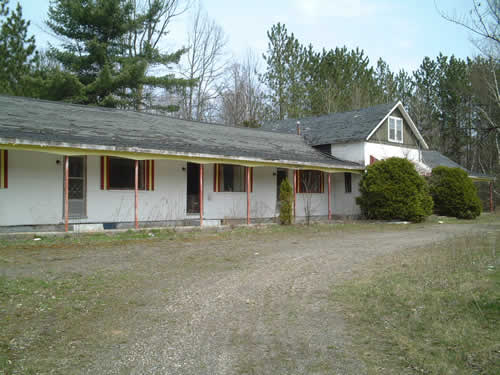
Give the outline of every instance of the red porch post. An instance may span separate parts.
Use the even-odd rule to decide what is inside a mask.
[[[138,217],[138,199],[139,171],[139,164],[138,160],[135,160],[135,229],[137,229],[139,228]]]
[[[294,199],[293,214],[295,220],[296,214],[296,201],[297,183],[297,170],[294,170],[293,175],[293,187]]]
[[[65,186],[64,191],[64,208],[65,228],[65,232],[69,232],[69,157],[65,155],[64,160],[64,179],[65,183],[64,186]]]
[[[204,165],[200,164],[199,167],[199,196],[200,204],[199,202],[200,216],[200,227],[203,226],[203,221],[204,201],[204,196],[203,189],[204,181],[203,183],[204,177]]]
[[[490,181],[489,185],[489,189],[490,211],[492,214],[494,211],[493,192],[493,181]]]
[[[250,216],[250,167],[246,167],[246,181],[247,199],[247,225],[249,225],[251,221]]]
[[[328,219],[330,222],[332,218],[331,201],[331,173],[328,173]]]

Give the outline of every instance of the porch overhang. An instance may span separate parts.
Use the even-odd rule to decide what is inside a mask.
[[[126,158],[134,160],[170,160],[185,161],[200,164],[209,164],[218,163],[238,165],[249,167],[277,167],[298,170],[316,170],[331,173],[336,173],[347,172],[360,174],[364,171],[364,166],[350,166],[321,163],[314,163],[291,160],[272,160],[257,158],[196,153],[181,152],[133,147],[126,147],[108,146],[88,144],[79,144],[59,142],[43,142],[24,139],[13,139],[0,137],[0,149],[41,152],[65,156],[81,156],[85,155],[94,156],[112,156]]]

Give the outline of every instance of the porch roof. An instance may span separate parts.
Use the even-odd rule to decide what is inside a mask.
[[[299,169],[314,169],[328,171],[348,171],[359,172],[364,168],[359,164],[342,160],[323,153],[308,145],[301,136],[239,127],[182,120],[170,117],[120,110],[8,96],[0,96],[0,148],[38,151],[69,155],[112,155],[136,159],[172,159],[206,163],[218,162],[251,166],[264,166],[271,165]]]

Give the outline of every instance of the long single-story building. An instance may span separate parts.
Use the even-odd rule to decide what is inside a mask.
[[[406,157],[425,169],[424,152],[429,149],[417,128],[400,103],[393,103],[340,114],[335,114],[300,120],[287,120],[266,124],[262,129],[254,129],[181,120],[163,116],[127,111],[0,95],[0,230],[73,230],[92,224],[105,228],[158,226],[187,224],[214,225],[230,221],[256,222],[274,220],[278,213],[279,185],[285,177],[294,185],[294,213],[298,221],[307,216],[331,218],[335,216],[356,216],[361,213],[355,201],[361,174],[367,165],[376,160],[392,156]]]

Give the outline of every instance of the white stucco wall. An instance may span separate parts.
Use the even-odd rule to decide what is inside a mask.
[[[47,224],[61,223],[63,211],[62,205],[63,201],[63,163],[56,164],[57,159],[61,161],[61,157],[45,153],[9,150],[8,169],[9,184],[7,189],[0,189],[0,225]]]
[[[365,159],[364,154],[365,156],[364,148],[365,150],[365,142],[355,142],[357,143],[333,144],[331,146],[331,154],[336,157],[345,160],[352,161],[357,163],[364,164]]]
[[[247,192],[214,192],[213,179],[214,181],[214,168],[213,164],[205,165],[204,180],[204,218],[209,219],[237,219],[246,218],[247,212]],[[253,170],[253,191],[250,195],[251,209],[251,217],[257,218],[270,217],[274,217],[276,209],[276,176],[272,175],[276,172],[276,168],[262,167],[255,167]]]
[[[45,153],[22,151],[9,151],[9,189],[0,189],[0,226],[17,225],[46,225],[63,223],[63,157]],[[156,160],[155,165],[155,191],[139,191],[139,221],[159,221],[182,220],[197,215],[186,215],[186,179],[185,162],[178,161]],[[100,190],[100,159],[96,156],[87,156],[87,217],[69,221],[74,223],[99,222],[132,222],[134,218],[134,190]],[[205,165],[204,198],[204,218],[210,219],[246,218],[246,193],[213,192],[213,164]],[[276,168],[266,167],[254,167],[253,191],[251,195],[251,218],[271,218],[276,216],[277,184]],[[343,173],[332,174],[332,205],[333,215],[352,215],[360,212],[353,199],[358,193],[359,175],[352,174],[352,193],[345,194]],[[324,194],[297,194],[297,216],[305,216],[304,206],[310,201],[313,216],[326,216],[328,212],[328,195],[327,179],[325,178]],[[289,170],[289,181],[293,181],[293,172]]]
[[[407,158],[408,160],[421,161],[421,153],[418,149],[414,148],[400,147],[402,146],[383,144],[377,143],[365,142],[364,155],[365,165],[370,165],[370,156],[373,156],[379,160],[386,159],[390,157],[396,157]]]
[[[352,173],[352,193],[345,193],[345,188],[344,173],[334,173],[332,176],[332,215],[351,216],[355,216],[360,214],[360,208],[356,203],[355,198],[360,195],[359,190],[359,183],[361,178],[360,174]]]
[[[185,218],[186,206],[186,172],[181,169],[187,165],[181,161],[157,160],[155,164],[155,191],[139,191],[139,221],[148,221],[180,220]],[[134,221],[134,190],[100,190],[100,158],[95,156],[88,156],[87,161],[87,208],[88,218],[78,222],[107,222]]]

